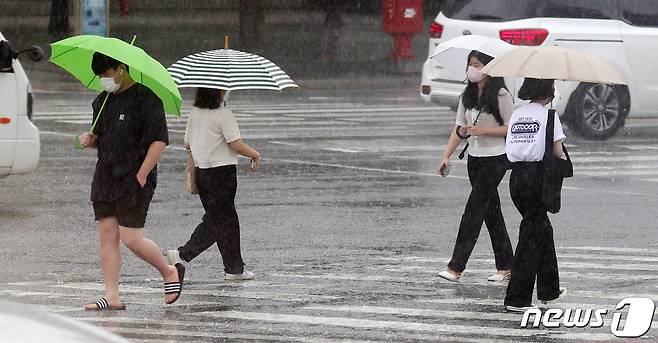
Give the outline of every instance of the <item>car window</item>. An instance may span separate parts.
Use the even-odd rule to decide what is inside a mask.
[[[11,49],[9,43],[4,40],[0,40],[0,72],[13,72],[12,63]]]
[[[597,19],[614,19],[618,17],[617,12],[616,1],[612,0],[547,0],[544,4],[540,11],[540,17],[557,18]]]
[[[658,1],[652,0],[622,0],[619,4],[620,6],[622,19],[632,25],[641,26],[658,27]]]
[[[482,21],[505,21],[522,19],[536,17],[538,5],[544,1],[530,0],[475,0],[463,1],[449,1],[446,5],[443,11],[444,15],[454,19]]]

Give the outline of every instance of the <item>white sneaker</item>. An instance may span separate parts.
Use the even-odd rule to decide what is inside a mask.
[[[507,280],[509,280],[511,273],[509,272],[505,274],[497,273],[495,273],[491,275],[487,278],[487,281],[492,282],[497,282]]]
[[[255,275],[254,273],[250,271],[244,270],[244,272],[240,274],[233,274],[225,273],[224,278],[226,280],[249,280],[253,279]]]
[[[511,273],[510,273],[503,275],[500,279],[496,281],[492,281],[490,276],[488,279],[489,284],[495,286],[502,286],[507,287],[510,281],[511,277]]]
[[[456,276],[451,273],[447,271],[443,271],[439,273],[439,277],[440,277],[449,281],[454,282],[459,282],[460,276]]]
[[[538,307],[532,304],[529,306],[524,306],[520,307],[508,305],[505,305],[505,311],[508,312],[524,313],[525,312],[528,310],[535,309],[539,308]]]
[[[567,289],[563,287],[560,288],[560,293],[557,298],[550,300],[540,300],[541,303],[545,305],[553,302],[558,300],[559,299],[564,297],[567,293]]]
[[[178,263],[183,264],[185,263],[180,257],[179,251],[176,249],[172,250],[169,250],[164,254],[168,264],[171,265],[180,264]]]

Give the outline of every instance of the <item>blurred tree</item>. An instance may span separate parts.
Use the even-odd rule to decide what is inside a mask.
[[[240,49],[251,52],[258,53],[261,49],[263,30],[265,15],[265,6],[264,1],[256,0],[240,0],[239,5],[239,39]]]
[[[48,31],[51,35],[58,36],[65,36],[69,34],[69,11],[68,0],[52,0],[51,2],[50,21],[49,19]]]

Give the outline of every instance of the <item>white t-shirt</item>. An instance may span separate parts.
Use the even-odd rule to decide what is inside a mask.
[[[548,117],[548,109],[536,103],[530,103],[515,110],[511,117],[506,139],[506,152],[508,159],[512,162],[523,162],[542,161],[545,150],[546,130],[546,125]],[[554,122],[554,141],[564,140],[566,137],[563,132],[562,126],[556,111]]]
[[[190,145],[193,158],[195,165],[201,169],[205,169],[228,165],[238,165],[238,154],[230,148],[228,144],[242,138],[239,129],[237,122],[232,111],[222,105],[219,109],[202,109],[194,106],[188,118],[185,135],[185,143]]]
[[[487,136],[488,135],[476,136],[472,135],[468,139],[469,144],[468,151],[469,156],[480,157],[497,156],[505,154],[505,141],[504,137]],[[479,110],[474,109],[466,110],[460,98],[456,119],[456,125],[463,126],[473,125],[477,117],[477,125],[481,127],[496,128],[500,126],[492,114],[485,112],[480,113],[478,117]],[[509,125],[509,121],[514,108],[512,97],[506,89],[500,88],[498,96],[498,102],[499,112],[503,121],[504,125]]]

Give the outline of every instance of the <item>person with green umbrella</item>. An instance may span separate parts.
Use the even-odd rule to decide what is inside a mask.
[[[169,140],[163,102],[150,88],[132,79],[129,65],[95,51],[91,61],[92,72],[100,78],[100,84],[103,90],[92,103],[95,127],[91,130],[80,135],[80,144],[85,147],[98,149],[98,159],[92,183],[91,196],[96,220],[99,221],[101,267],[105,285],[105,297],[84,307],[88,310],[126,309],[118,293],[118,285],[121,260],[120,242],[124,243],[135,255],[155,267],[162,275],[165,285],[165,302],[170,305],[180,297],[185,270],[182,264],[169,265],[154,242],[144,237],[144,226],[148,210],[157,182],[157,163]]]

